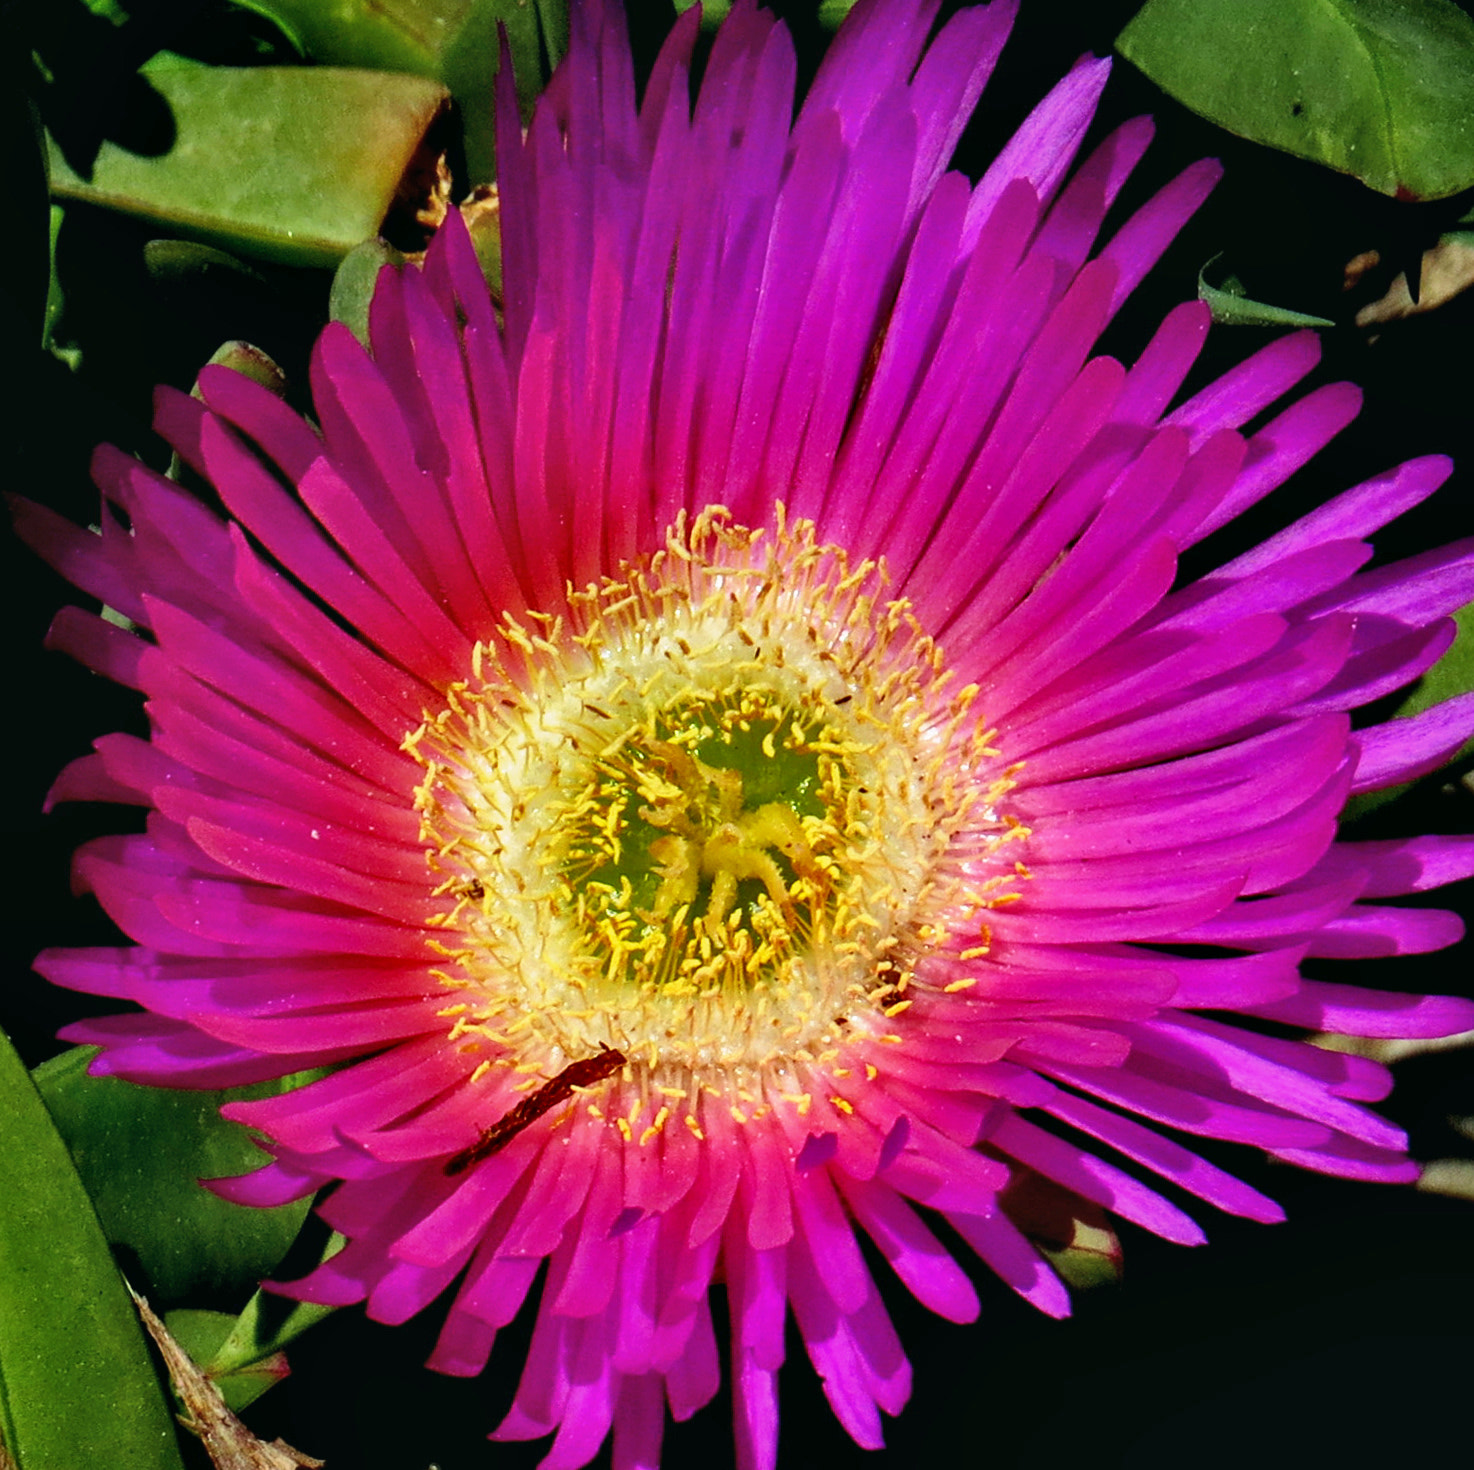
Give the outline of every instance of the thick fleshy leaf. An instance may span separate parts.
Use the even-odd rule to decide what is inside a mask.
[[[732,8],[731,0],[674,0],[674,7],[677,13],[683,13],[701,3],[701,23],[704,30],[713,31],[727,18]],[[816,14],[819,25],[830,32],[835,31],[854,7],[855,0],[819,0]]]
[[[280,397],[284,397],[286,392],[286,379],[281,369],[267,353],[247,342],[236,340],[223,343],[211,356],[208,366],[223,366],[241,374]],[[196,397],[200,397],[198,380],[193,391]]]
[[[1418,713],[1457,695],[1474,690],[1474,603],[1454,615],[1459,628],[1457,638],[1435,665],[1424,675],[1396,712],[1399,717]]]
[[[75,1470],[84,1466],[107,1466],[111,1470],[181,1470],[182,1463],[171,1419],[136,1316],[82,1184],[42,1100],[7,1039],[0,1035],[0,1284],[0,1444],[19,1470]]]
[[[197,1364],[218,1390],[227,1408],[237,1413],[288,1374],[289,1369],[284,1352],[277,1351],[257,1361],[228,1372],[215,1372],[210,1361],[236,1325],[236,1318],[229,1313],[183,1308],[167,1313],[165,1323],[178,1346]]]
[[[1396,718],[1417,714],[1462,693],[1474,691],[1474,603],[1454,615],[1459,629],[1456,639],[1435,665],[1422,676],[1395,711]],[[1394,800],[1410,788],[1408,783],[1354,796],[1346,807],[1345,820],[1353,820]],[[1459,761],[1474,751],[1474,741],[1469,741],[1453,758]]]
[[[1124,1254],[1106,1211],[1031,1170],[1018,1169],[1006,1192],[1008,1216],[1033,1243],[1065,1281],[1077,1289],[1120,1282]]]
[[[243,1388],[234,1399],[226,1395],[234,1408],[250,1402],[271,1384],[261,1379],[265,1365],[285,1360],[284,1347],[337,1310],[336,1306],[294,1300],[257,1291],[239,1316],[231,1320],[228,1331],[217,1340],[205,1364],[211,1376],[223,1385],[239,1382]],[[347,1241],[335,1234],[329,1254],[336,1254]],[[257,1385],[252,1393],[244,1391],[254,1381]]]
[[[1150,0],[1117,38],[1117,49],[1171,95],[1210,120],[1245,137],[1353,175],[1381,193],[1412,199],[1442,199],[1474,184],[1474,22],[1451,0]]]
[[[65,304],[65,296],[57,273],[56,260],[57,244],[65,213],[61,206],[53,204],[50,208],[49,227],[50,273],[45,305],[42,340],[43,347],[75,371],[81,364],[81,350],[73,344],[66,342],[60,334]]]
[[[238,1316],[208,1312],[170,1312],[168,1324],[186,1350],[220,1390],[228,1407],[237,1411],[252,1402],[289,1371],[284,1348],[338,1309],[334,1306],[294,1300],[257,1290]],[[337,1254],[347,1243],[344,1237],[333,1232],[319,1258],[319,1264]]]
[[[344,323],[366,347],[369,341],[368,328],[369,308],[381,269],[387,264],[403,264],[405,256],[386,241],[376,237],[363,242],[350,251],[335,271],[329,297],[329,315],[332,320]]]
[[[75,1161],[111,1243],[135,1252],[146,1274],[150,1295],[161,1303],[176,1303],[193,1294],[238,1294],[255,1286],[281,1260],[307,1213],[308,1200],[264,1210],[229,1203],[201,1185],[199,1179],[243,1174],[265,1161],[246,1129],[218,1116],[224,1101],[276,1095],[291,1083],[268,1083],[224,1093],[201,1093],[150,1088],[117,1079],[90,1077],[85,1070],[96,1049],[81,1047],[65,1053],[36,1069],[36,1082]]]
[[[334,274],[329,297],[329,317],[346,325],[365,347],[370,345],[369,308],[384,265],[402,266],[412,258],[421,263],[424,256],[409,257],[380,237],[359,244],[342,260]],[[495,186],[478,187],[458,208],[494,303],[500,308],[502,296],[502,266],[498,191]]]
[[[505,26],[522,108],[528,110],[547,78],[547,57],[556,62],[567,48],[567,0],[341,0],[329,5],[319,0],[242,0],[246,7],[273,20],[310,59],[326,65],[356,67],[411,74],[444,83],[457,102],[465,132],[466,161],[473,183],[489,182],[494,176],[492,101],[499,52],[498,25]]]
[[[239,1412],[288,1375],[291,1368],[284,1348],[338,1308],[296,1300],[256,1290],[240,1314],[184,1307],[166,1313],[165,1324],[175,1343],[214,1386],[229,1411]],[[319,1264],[339,1252],[347,1242],[343,1236],[333,1233],[318,1258]]]
[[[405,177],[419,159],[426,131],[448,102],[445,87],[418,77],[324,67],[219,68],[186,65],[150,68],[146,78],[168,105],[175,125],[172,147],[156,156],[131,152],[110,141],[102,146],[88,179],[73,172],[54,143],[50,146],[52,192],[147,218],[172,231],[285,264],[333,265],[360,241],[378,234]]]
[[[676,12],[683,13],[701,3],[701,21],[703,28],[710,30],[719,26],[731,12],[731,0],[674,0]]]
[[[130,7],[115,0],[82,0],[86,7],[91,13],[115,26],[120,26],[128,22],[130,15]]]
[[[195,242],[169,239],[158,239],[145,242],[143,253],[145,267],[154,279],[166,281],[205,277],[213,273],[229,272],[259,281],[263,278],[256,270],[228,252]]]

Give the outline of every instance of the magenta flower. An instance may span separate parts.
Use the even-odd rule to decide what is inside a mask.
[[[399,1322],[454,1290],[432,1366],[473,1376],[545,1267],[528,1363],[500,1439],[554,1435],[550,1470],[583,1466],[612,1430],[617,1470],[657,1465],[665,1413],[692,1415],[720,1386],[709,1292],[725,1287],[739,1464],[773,1464],[788,1312],[846,1430],[869,1447],[909,1395],[909,1371],[858,1237],[932,1310],[958,1321],[977,1313],[976,1293],[929,1223],[939,1216],[1006,1282],[1048,1314],[1068,1312],[1065,1288],[1009,1213],[1008,1185],[1052,1187],[1189,1245],[1202,1230],[1144,1175],[1226,1211],[1269,1222],[1279,1207],[1187,1148],[1179,1134],[1247,1143],[1311,1170],[1389,1182],[1413,1178],[1401,1132],[1365,1108],[1390,1086],[1384,1068],[1289,1039],[1294,1028],[1424,1037],[1474,1026],[1474,1007],[1302,978],[1300,962],[1430,951],[1460,936],[1453,915],[1378,902],[1474,872],[1469,838],[1334,843],[1345,797],[1433,770],[1474,727],[1474,697],[1353,733],[1348,713],[1426,670],[1453,636],[1448,614],[1474,595],[1469,543],[1364,573],[1367,535],[1435,489],[1450,465],[1431,457],[1377,475],[1201,581],[1175,584],[1178,554],[1275,489],[1354,416],[1354,388],[1320,387],[1246,438],[1239,432],[1312,369],[1316,339],[1289,335],[1173,409],[1208,323],[1197,302],[1173,311],[1135,365],[1089,355],[1096,337],[1216,179],[1211,162],[1189,168],[1097,249],[1100,221],[1151,138],[1147,120],[1129,122],[1074,168],[1108,63],[1077,65],[975,186],[945,167],[1013,20],[1012,0],[961,12],[927,45],[936,0],[860,4],[790,127],[795,58],[784,28],[744,3],[719,33],[694,110],[687,90],[694,12],[665,44],[639,109],[622,19],[594,2],[577,10],[572,48],[522,139],[509,82],[500,100],[506,311],[500,324],[456,215],[417,269],[380,279],[367,351],[340,325],[324,331],[312,367],[317,428],[235,373],[205,369],[201,401],[161,389],[158,428],[219,493],[229,521],[117,450],[99,452],[100,537],[23,505],[22,530],[65,575],[144,631],[66,609],[54,644],[147,696],[152,739],[110,734],[62,775],[54,795],[147,807],[148,833],[84,846],[76,872],[135,946],[47,952],[38,965],[53,981],[144,1007],[66,1033],[104,1048],[95,1069],[158,1085],[215,1087],[330,1066],[310,1087],[229,1110],[268,1137],[275,1162],[220,1192],[262,1206],[333,1186],[319,1209],[351,1243],[290,1293]]]

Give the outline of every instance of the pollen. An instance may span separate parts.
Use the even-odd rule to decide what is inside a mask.
[[[730,1093],[758,1105],[729,1109],[739,1125],[785,1096],[807,1100],[822,1062],[853,1056],[856,1069],[875,1075],[857,1046],[902,1042],[910,1011],[957,987],[956,962],[977,953],[977,914],[1011,901],[1028,870],[1014,860],[1023,826],[1004,809],[1016,768],[1004,768],[974,685],[962,685],[902,599],[889,596],[885,567],[818,543],[810,522],[747,530],[713,506],[670,527],[664,550],[582,589],[567,588],[564,607],[505,620],[473,653],[470,672],[403,742],[425,773],[416,794],[439,938],[434,943],[457,1037],[473,1034],[497,1053],[501,1073],[552,1079],[581,1059],[612,1051],[628,1059],[603,1110],[622,1134],[648,1141],[676,1113],[699,1139],[700,1095]],[[932,983],[929,963],[940,953],[950,964]],[[657,1121],[636,1128],[647,1101]]]

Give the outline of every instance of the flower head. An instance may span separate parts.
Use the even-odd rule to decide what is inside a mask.
[[[555,1436],[548,1467],[582,1466],[613,1430],[616,1467],[655,1466],[665,1414],[691,1415],[720,1385],[709,1293],[726,1289],[739,1463],[771,1465],[788,1312],[848,1432],[870,1446],[909,1394],[908,1368],[858,1240],[861,1234],[927,1307],[959,1321],[976,1314],[975,1290],[928,1223],[939,1216],[1005,1281],[1049,1314],[1067,1312],[1066,1290],[1010,1213],[1009,1187],[1043,1181],[1176,1241],[1199,1242],[1201,1229],[1142,1175],[1241,1216],[1277,1219],[1275,1203],[1194,1154],[1179,1134],[1243,1142],[1313,1170],[1387,1181],[1413,1177],[1400,1132],[1362,1106],[1388,1086],[1383,1068],[1291,1040],[1290,1027],[1423,1036],[1474,1026],[1474,1008],[1305,978],[1301,962],[1436,949],[1459,936],[1453,916],[1375,903],[1474,871],[1468,839],[1335,844],[1345,796],[1432,769],[1474,725],[1474,700],[1353,733],[1348,713],[1429,667],[1474,584],[1468,545],[1367,572],[1365,536],[1436,488],[1449,464],[1426,458],[1377,475],[1201,581],[1176,584],[1178,554],[1274,489],[1351,418],[1358,398],[1344,385],[1312,391],[1247,439],[1240,431],[1313,367],[1315,339],[1287,336],[1170,412],[1207,326],[1198,303],[1175,310],[1132,367],[1090,353],[1096,337],[1215,179],[1211,164],[1188,169],[1097,249],[1097,231],[1151,130],[1130,122],[1074,167],[1107,64],[1080,63],[975,185],[945,166],[1013,20],[1010,0],[958,13],[929,41],[936,3],[861,0],[791,125],[795,57],[783,27],[744,3],[718,34],[694,108],[687,87],[696,15],[676,25],[638,105],[621,17],[597,3],[576,8],[572,47],[523,137],[508,83],[499,105],[506,306],[500,321],[454,214],[424,264],[380,279],[367,349],[335,325],[312,362],[316,428],[242,376],[207,368],[199,400],[161,389],[158,428],[219,493],[229,520],[117,451],[99,452],[100,537],[23,507],[22,529],[73,581],[138,623],[141,633],[68,609],[54,642],[148,697],[152,739],[112,734],[62,775],[56,795],[146,806],[148,833],[88,844],[76,871],[135,946],[43,955],[51,979],[145,1008],[72,1028],[106,1071],[165,1086],[219,1086],[330,1066],[311,1086],[230,1110],[267,1136],[275,1161],[220,1191],[262,1205],[331,1187],[319,1209],[350,1243],[291,1292],[397,1322],[453,1291],[433,1366],[478,1374],[499,1329],[535,1300],[531,1355],[500,1438]]]

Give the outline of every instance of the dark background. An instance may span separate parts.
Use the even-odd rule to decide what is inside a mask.
[[[1124,1226],[1125,1283],[1079,1295],[1073,1322],[1046,1321],[980,1270],[981,1323],[959,1328],[930,1316],[891,1281],[886,1295],[916,1371],[913,1398],[879,1458],[858,1451],[831,1417],[795,1336],[783,1385],[782,1467],[932,1464],[1167,1466],[1436,1463],[1467,1424],[1468,1376],[1474,1349],[1474,1205],[1413,1192],[1313,1178],[1226,1146],[1212,1156],[1286,1204],[1290,1222],[1270,1229],[1195,1211],[1213,1236],[1211,1248],[1187,1252]],[[1367,391],[1363,416],[1265,509],[1210,547],[1216,559],[1364,476],[1416,453],[1449,451],[1465,465],[1431,503],[1378,541],[1393,556],[1474,531],[1473,293],[1369,339],[1350,323],[1356,305],[1386,285],[1388,268],[1356,298],[1342,293],[1344,263],[1370,248],[1400,266],[1474,203],[1398,206],[1345,179],[1224,135],[1166,98],[1119,60],[1091,140],[1130,115],[1154,112],[1159,136],[1117,210],[1117,220],[1191,160],[1214,153],[1228,166],[1224,182],[1112,328],[1104,349],[1131,358],[1169,307],[1194,293],[1198,268],[1219,252],[1257,298],[1336,318],[1315,383],[1350,377]],[[40,11],[0,9],[0,140],[8,189],[0,311],[7,370],[0,378],[3,483],[85,523],[96,516],[87,458],[102,439],[163,462],[147,427],[152,383],[187,385],[220,341],[243,336],[272,354],[300,392],[309,346],[326,313],[327,276],[279,269],[159,283],[142,266],[147,227],[79,207],[69,209],[60,265],[69,308],[62,333],[83,349],[79,372],[37,349],[46,277],[44,184],[25,95]],[[58,769],[108,729],[144,730],[136,698],[39,647],[48,620],[70,589],[7,538],[3,582],[7,649],[5,955],[0,1021],[32,1064],[55,1052],[59,1024],[116,1007],[49,988],[27,968],[37,948],[114,939],[95,904],[68,894],[68,856],[80,840],[133,822],[134,813],[82,806],[40,816],[41,799]],[[514,1323],[483,1380],[452,1381],[421,1369],[438,1327],[435,1310],[404,1328],[383,1328],[346,1309],[292,1349],[293,1376],[248,1412],[253,1429],[325,1458],[334,1470],[468,1470],[535,1465],[546,1446],[489,1446],[483,1436],[511,1401],[528,1326]],[[960,163],[975,174],[1038,99],[1083,51],[1105,54],[1137,3],[1114,0],[1080,8],[1025,0],[1019,25],[964,143]],[[264,27],[223,6],[157,2],[142,8],[137,32],[90,57],[69,101],[73,124],[117,128],[128,101],[125,73],[156,41],[228,61],[260,53]],[[1388,1112],[1411,1130],[1414,1154],[1434,1158],[1465,1148],[1446,1120],[1474,1113],[1469,1052],[1403,1062]],[[1467,761],[1357,824],[1356,837],[1470,829]],[[667,1438],[666,1470],[731,1463],[726,1394]],[[1393,989],[1471,991],[1467,946],[1452,953],[1367,966],[1366,982]],[[1269,340],[1262,331],[1217,330],[1190,388]],[[637,46],[648,62],[670,17],[657,5],[634,6]],[[810,71],[825,39],[809,8],[785,4]],[[1468,914],[1470,884],[1434,897]]]

